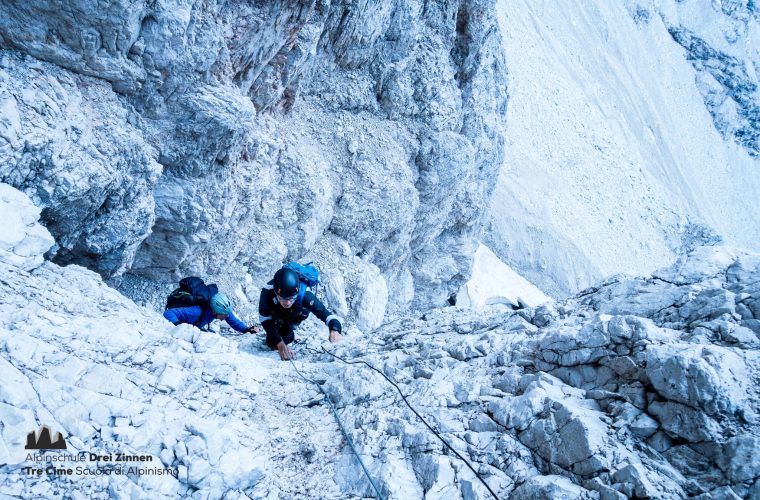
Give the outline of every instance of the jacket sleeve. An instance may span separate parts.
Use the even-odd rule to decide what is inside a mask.
[[[278,332],[276,321],[273,318],[272,304],[269,302],[272,294],[267,288],[263,288],[260,295],[259,304],[259,320],[268,337],[276,340],[277,339],[282,340]]]
[[[226,319],[227,324],[231,326],[234,329],[239,332],[244,332],[248,329],[248,325],[243,322],[232,312],[230,312]]]
[[[202,311],[200,307],[196,306],[191,306],[189,307],[175,308],[164,311],[163,316],[175,325],[182,323],[194,324],[200,318]]]
[[[304,296],[303,301],[303,306],[310,311],[327,325],[330,330],[335,330],[342,334],[342,319],[327,309],[324,305],[311,291],[307,291]]]

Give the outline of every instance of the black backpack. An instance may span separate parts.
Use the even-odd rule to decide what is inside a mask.
[[[179,285],[168,297],[166,303],[165,310],[182,307],[199,306],[203,309],[210,307],[211,298],[218,292],[218,288],[216,284],[206,284],[201,278],[195,277],[187,277],[180,280]]]

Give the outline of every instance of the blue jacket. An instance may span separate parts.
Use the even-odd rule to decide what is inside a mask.
[[[187,307],[175,308],[164,311],[163,316],[175,325],[182,323],[188,323],[200,328],[204,327],[210,323],[215,319],[212,310],[208,308],[203,309],[199,306],[191,306]],[[234,329],[239,332],[245,332],[249,327],[239,319],[232,312],[226,318],[226,322]]]

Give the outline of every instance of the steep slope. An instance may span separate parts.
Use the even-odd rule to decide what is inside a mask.
[[[486,244],[503,260],[544,290],[558,296],[575,292],[614,272],[649,273],[697,245],[719,240],[757,250],[760,239],[760,181],[758,160],[751,155],[757,148],[757,108],[758,22],[752,3],[692,1],[674,2],[516,2],[499,2],[497,8],[509,69],[510,94],[504,163],[491,202],[491,222]]]
[[[331,306],[344,308],[366,330],[379,325],[385,316],[442,304],[466,282],[485,223],[485,242],[504,261],[555,297],[566,296],[614,272],[647,273],[700,244],[720,241],[757,250],[760,179],[757,175],[759,17],[754,2],[661,1],[589,2],[497,2],[482,0],[436,3],[413,0],[342,2],[112,2],[101,12],[84,0],[1,4],[0,13],[0,179],[30,194],[57,243],[48,256],[59,264],[76,263],[97,271],[124,293],[144,303],[158,300],[183,274],[203,274],[229,288],[244,282],[242,298],[254,301],[257,289],[283,260],[313,257],[327,272]]]
[[[678,498],[701,495],[705,498],[756,498],[760,491],[760,430],[758,419],[760,323],[757,319],[760,256],[703,246],[673,266],[649,278],[612,278],[555,307],[545,306],[515,312],[496,308],[478,315],[457,307],[433,311],[421,318],[400,320],[375,332],[373,345],[361,348],[339,347],[349,357],[368,361],[395,379],[410,399],[465,457],[478,462],[475,467],[504,498]],[[432,498],[467,497],[473,487],[481,499],[487,497],[470,472],[399,404],[378,413],[376,405],[350,415],[362,427],[369,448],[382,455],[402,446],[410,468]],[[347,403],[361,401],[367,390],[350,383],[346,374],[339,398]],[[365,369],[352,365],[354,374],[367,377]],[[388,387],[374,399],[395,393]]]
[[[646,20],[650,15],[658,14],[662,17],[673,39],[686,50],[686,57],[696,71],[696,82],[707,108],[712,116],[714,125],[724,138],[736,140],[755,158],[760,152],[760,76],[757,69],[760,56],[760,13],[755,2],[739,2],[733,1],[711,2],[709,6],[696,0],[664,2],[660,5],[637,5],[631,9],[634,16]]]
[[[758,423],[760,340],[760,257],[724,248],[703,247],[651,278],[612,278],[556,306],[517,310],[498,305],[481,311],[452,307],[386,324],[368,337],[350,337],[330,350],[355,364],[346,364],[324,351],[324,331],[307,327],[303,345],[297,345],[299,370],[323,386],[382,491],[391,498],[490,498],[490,494],[460,458],[455,457],[402,403],[392,385],[359,362],[366,361],[395,381],[412,405],[467,460],[500,498],[605,498],[644,497],[756,498],[760,493],[760,430]],[[261,338],[223,336],[185,326],[171,327],[153,312],[138,307],[103,284],[96,274],[74,265],[63,268],[49,262],[27,271],[4,258],[0,264],[0,359],[6,379],[0,388],[2,430],[0,493],[24,496],[68,495],[77,497],[206,495],[210,497],[351,498],[373,494],[331,417],[327,400],[295,373],[294,367],[261,350]],[[144,468],[177,471],[168,475],[30,476],[21,467],[38,464],[23,448],[27,433],[44,424],[63,433],[72,454],[82,450],[102,455],[117,452],[154,457],[139,464]],[[12,246],[16,247],[37,230],[29,223]],[[103,460],[70,466],[121,467]]]
[[[297,383],[279,385],[294,374],[290,366],[258,352],[263,342],[258,338],[251,354],[237,349],[237,341],[184,325],[174,328],[156,313],[138,306],[105,285],[97,274],[76,265],[61,267],[48,262],[22,266],[2,252],[0,259],[1,300],[0,365],[5,380],[0,388],[0,463],[0,493],[25,497],[50,497],[63,494],[76,498],[107,498],[121,495],[152,498],[175,497],[203,490],[217,497],[223,492],[245,491],[257,497],[265,497],[270,490],[295,497],[339,496],[339,490],[328,486],[336,472],[333,462],[340,454],[340,436],[326,408],[299,405],[314,390]],[[25,450],[26,435],[44,425],[64,434],[70,456],[85,452],[85,461],[45,461],[46,452]],[[24,195],[15,190],[15,209],[3,213],[26,221],[8,248],[35,249],[38,258],[47,247],[38,245],[40,226],[31,223],[35,209]],[[23,471],[22,467],[86,468],[91,474],[34,476]],[[116,453],[151,457],[137,462],[119,462]],[[89,453],[112,458],[89,461]],[[12,188],[3,184],[3,199]],[[43,456],[43,460],[28,459],[28,454]],[[129,472],[129,467],[141,468],[141,473]]]

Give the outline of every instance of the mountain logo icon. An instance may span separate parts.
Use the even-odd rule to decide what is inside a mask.
[[[51,430],[46,426],[44,425],[40,427],[39,432],[32,431],[27,434],[27,437],[25,449],[67,449],[66,443],[60,432],[55,433],[55,440],[51,440]]]

